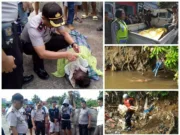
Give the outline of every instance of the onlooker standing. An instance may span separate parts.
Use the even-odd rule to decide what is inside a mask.
[[[81,107],[83,108],[80,109],[79,120],[79,134],[82,135],[88,135],[88,128],[91,128],[91,116],[89,108],[87,108],[86,103],[86,101],[82,101],[81,103]]]
[[[96,9],[96,2],[91,2],[92,11],[91,15],[93,20],[98,20]],[[88,3],[87,2],[83,2],[83,9],[85,10],[85,14],[83,16],[82,14],[82,19],[87,19],[85,18],[89,17],[88,7]]]
[[[50,134],[57,135],[58,135],[60,131],[59,120],[59,110],[60,109],[56,108],[57,103],[58,102],[54,101],[52,103],[52,107],[53,108],[49,109],[50,125]]]
[[[67,27],[71,30],[75,29],[74,28],[73,26],[74,14],[74,8],[75,10],[74,3],[76,2],[64,2],[64,9],[65,17],[67,20],[66,21]],[[67,14],[68,11],[68,16]]]
[[[96,108],[98,112],[97,121],[97,125],[95,130],[94,135],[103,135],[103,130],[104,116],[104,109],[103,102],[103,98],[99,97],[101,98],[98,98],[98,103],[99,107]]]
[[[7,104],[6,103],[5,114],[8,112],[9,108],[9,106],[11,105]]]
[[[31,119],[31,112],[33,108],[33,106],[31,105],[27,105],[27,108],[25,109],[26,113],[28,126],[30,135],[33,135],[32,130],[33,132],[33,127]]]
[[[82,4],[82,2],[74,2],[75,9],[74,20],[75,20],[80,23],[82,23],[82,21],[80,17],[79,19],[77,12],[78,14],[78,6],[81,6]]]
[[[67,99],[65,99],[62,105],[61,110],[61,117],[62,125],[62,129],[64,133],[64,135],[71,135],[71,120],[70,119],[72,115],[72,107],[69,103],[69,100]]]

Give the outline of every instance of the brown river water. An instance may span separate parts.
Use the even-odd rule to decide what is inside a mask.
[[[178,89],[177,81],[174,81],[173,79],[173,75],[171,74],[165,73],[161,71],[162,72],[159,72],[157,77],[154,77],[154,75],[152,71],[146,71],[143,76],[141,72],[133,71],[119,71],[115,72],[108,70],[109,71],[105,71],[105,88],[108,89]]]

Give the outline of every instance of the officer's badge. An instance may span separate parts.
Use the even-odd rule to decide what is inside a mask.
[[[55,17],[58,18],[62,17],[60,16],[62,15],[58,12],[59,13],[56,13]]]
[[[38,31],[42,31],[44,27],[43,23],[41,22],[38,27],[37,29]]]
[[[12,35],[12,31],[11,27],[9,27],[5,29],[5,32],[6,36],[11,36]]]

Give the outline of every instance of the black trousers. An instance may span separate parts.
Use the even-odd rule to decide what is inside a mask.
[[[19,37],[17,33],[17,27],[14,23],[12,26],[13,32],[13,40],[12,47],[10,48],[3,49],[6,54],[6,55],[10,55],[14,57],[15,59],[15,63],[17,67],[12,71],[14,72],[8,73],[2,73],[2,89],[20,89],[22,88],[23,76],[23,65],[22,48],[21,43]],[[2,46],[5,46],[5,42],[3,38],[2,39]]]
[[[88,124],[82,125],[83,124],[79,124],[79,134],[82,135],[88,135]]]
[[[38,135],[45,135],[45,121],[35,121],[36,131],[35,129],[35,134]]]
[[[145,21],[145,24],[147,28],[151,28],[151,22],[149,21]]]
[[[126,125],[127,127],[131,127],[131,119],[134,112],[132,111],[128,111],[125,116]]]
[[[51,40],[47,43],[45,45],[46,50],[53,51],[55,52],[65,48],[69,46],[69,45],[65,39],[64,36],[56,34],[53,34]],[[43,59],[41,59],[35,51],[31,43],[26,43],[22,41],[23,47],[23,52],[28,55],[32,55],[34,67],[34,69],[40,69],[38,68],[44,69],[44,64]]]

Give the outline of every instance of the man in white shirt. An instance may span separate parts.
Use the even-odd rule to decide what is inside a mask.
[[[6,119],[11,130],[12,134],[13,135],[26,135],[28,131],[28,126],[24,116],[22,113],[23,109],[22,107],[23,105],[23,99],[24,99],[22,95],[19,93],[17,93],[12,96],[12,105],[9,109],[6,115]]]
[[[99,107],[96,108],[98,112],[97,121],[97,125],[95,130],[94,135],[103,135],[103,129],[104,117],[104,113],[103,98],[101,97],[98,98],[98,103]]]

